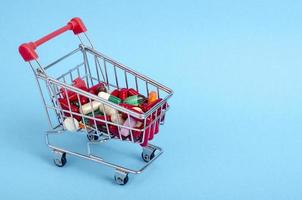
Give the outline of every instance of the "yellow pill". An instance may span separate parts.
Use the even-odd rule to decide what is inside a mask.
[[[156,99],[157,101],[158,96],[157,98],[157,93],[155,91],[151,91],[150,93],[149,91],[148,102],[149,103],[151,103],[155,101]]]

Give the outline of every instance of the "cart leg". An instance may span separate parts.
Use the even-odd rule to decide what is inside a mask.
[[[63,167],[65,165],[67,161],[66,157],[66,153],[65,152],[61,152],[56,150],[53,150],[54,156],[54,164],[59,167]]]
[[[148,162],[152,160],[154,158],[155,154],[156,148],[149,146],[145,146],[147,147],[143,147],[143,151],[141,155],[143,160],[146,162]]]
[[[120,185],[125,185],[128,181],[129,179],[128,174],[129,173],[118,170],[116,170],[115,173],[114,178],[116,183]]]

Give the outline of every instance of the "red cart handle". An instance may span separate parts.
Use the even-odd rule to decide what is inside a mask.
[[[38,58],[38,56],[35,50],[37,47],[46,42],[63,33],[69,30],[72,30],[75,35],[77,35],[87,30],[84,24],[81,19],[76,17],[76,18],[71,19],[66,25],[45,36],[34,42],[25,43],[19,46],[19,52],[25,61],[30,61]]]

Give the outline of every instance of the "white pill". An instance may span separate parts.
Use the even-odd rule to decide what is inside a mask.
[[[100,102],[96,101],[92,101],[91,103],[89,102],[81,106],[80,111],[82,114],[87,114],[92,112],[98,109],[101,104]]]
[[[79,128],[79,123],[75,118],[71,117],[67,117],[64,121],[63,124],[64,128],[69,131],[74,132],[78,130]]]
[[[106,105],[101,103],[99,107],[100,111],[107,115],[112,116],[118,114],[118,111],[110,106]]]
[[[100,92],[99,91],[98,96],[104,99],[108,100],[110,96],[110,94],[105,92]]]
[[[114,114],[112,115],[111,116],[111,120],[113,123],[121,125],[124,124],[124,120],[125,121],[120,114]]]
[[[142,109],[138,107],[135,107],[131,108],[141,113],[143,113]]]

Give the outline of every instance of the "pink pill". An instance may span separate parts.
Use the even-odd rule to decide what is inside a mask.
[[[130,116],[130,121],[128,117],[123,124],[123,126],[127,127],[132,128],[136,125],[136,120],[131,117]],[[127,128],[122,127],[120,130],[121,135],[125,136],[125,137],[129,135],[130,133],[129,129]]]

